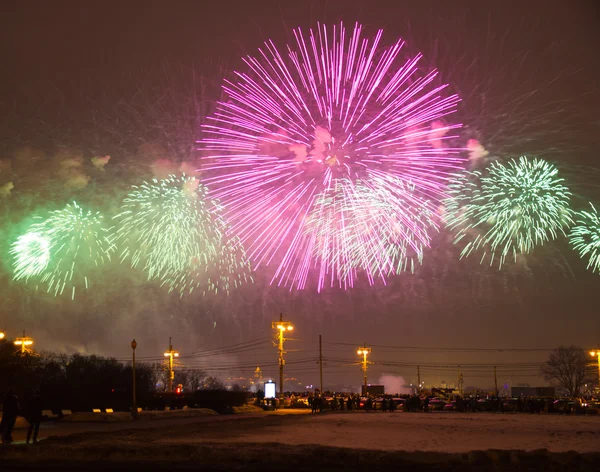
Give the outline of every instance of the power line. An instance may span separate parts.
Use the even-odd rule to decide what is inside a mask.
[[[379,351],[382,349],[399,350],[403,351],[407,350],[417,352],[546,352],[553,351],[555,348],[473,348],[434,347],[414,346],[401,346],[381,345],[371,344],[372,347],[377,347]],[[333,342],[327,342],[326,340],[325,344],[345,346],[355,346],[355,343]]]

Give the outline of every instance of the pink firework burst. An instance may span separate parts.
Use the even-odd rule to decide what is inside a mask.
[[[435,208],[445,196],[448,176],[462,166],[460,151],[447,145],[458,124],[448,124],[448,117],[455,111],[459,98],[446,92],[447,85],[438,83],[436,69],[425,73],[418,67],[422,55],[410,56],[404,53],[404,40],[386,46],[382,44],[382,29],[371,39],[362,36],[362,26],[356,24],[351,32],[342,24],[329,28],[322,24],[305,35],[300,28],[294,31],[296,43],[280,50],[269,40],[255,57],[245,57],[246,72],[237,72],[235,81],[226,81],[223,88],[226,96],[203,129],[203,137],[198,143],[205,156],[201,162],[205,183],[222,203],[233,230],[240,237],[256,267],[261,265],[274,266],[272,282],[303,289],[314,274],[319,291],[325,284],[351,288],[362,272],[370,284],[414,266],[413,260],[421,261],[424,248],[430,245],[429,231],[437,226]]]

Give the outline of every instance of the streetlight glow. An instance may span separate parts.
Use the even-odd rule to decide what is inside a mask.
[[[15,346],[19,346],[19,350],[22,355],[29,353],[31,354],[31,350],[30,350],[29,346],[31,346],[35,343],[31,337],[25,336],[25,331],[23,331],[23,336],[15,339],[14,344]]]
[[[363,370],[364,374],[364,383],[365,389],[367,386],[367,372],[369,361],[367,361],[367,355],[371,353],[372,349],[371,348],[366,346],[366,342],[365,345],[357,350],[357,354],[359,355],[363,355],[362,367],[360,368]]]

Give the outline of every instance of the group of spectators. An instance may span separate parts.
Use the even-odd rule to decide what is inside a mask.
[[[329,401],[321,395],[313,397],[309,397],[308,400],[310,406],[313,413],[322,411],[323,407],[327,407],[333,411],[351,411],[363,408],[368,412],[373,411],[376,409],[375,399],[370,396],[363,400],[357,395],[338,396],[334,395]],[[388,411],[392,412],[396,410],[397,403],[393,401],[391,397],[384,397],[381,402],[381,409],[384,411]]]
[[[501,413],[508,412],[531,413],[558,413],[569,414],[574,412],[573,403],[568,401],[556,401],[552,398],[524,397],[513,398],[493,397],[482,398],[475,396],[468,397],[456,396],[451,400],[444,400],[440,398],[414,395],[402,397],[387,395],[377,397],[369,396],[360,396],[356,394],[343,394],[330,396],[318,395],[308,397],[308,403],[313,412],[319,412],[325,409],[336,411],[351,411],[356,410],[392,412],[398,409],[409,412],[440,410],[463,412],[497,412]]]

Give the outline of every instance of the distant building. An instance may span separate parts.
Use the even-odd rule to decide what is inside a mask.
[[[520,386],[515,387],[511,387],[511,397],[555,397],[555,387],[540,387]]]

